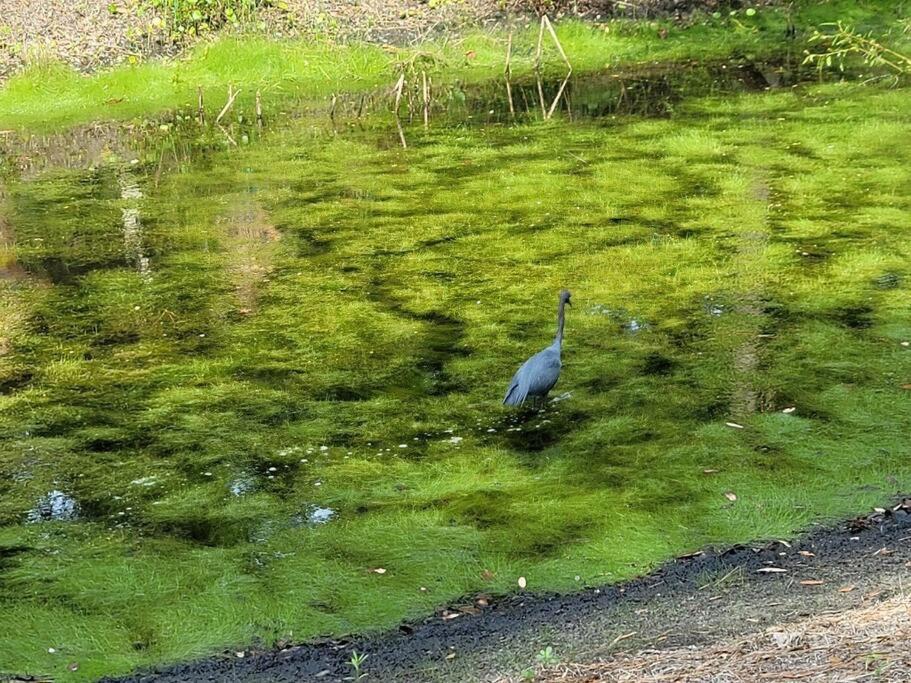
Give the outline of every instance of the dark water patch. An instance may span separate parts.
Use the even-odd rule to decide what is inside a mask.
[[[182,519],[173,519],[156,525],[157,531],[166,535],[182,538],[206,547],[229,547],[248,542],[253,534],[253,522],[230,521],[225,519],[214,519],[188,514]]]
[[[24,556],[33,551],[33,548],[25,545],[11,544],[13,545],[0,545],[0,574],[18,567],[21,560],[25,559]]]
[[[387,389],[411,392],[419,390],[425,395],[442,396],[450,393],[462,391],[466,388],[459,378],[447,372],[446,365],[451,359],[470,356],[471,350],[464,346],[465,326],[462,321],[438,310],[418,312],[409,309],[405,303],[394,293],[392,283],[375,280],[371,283],[368,296],[374,303],[400,317],[422,323],[423,329],[421,351],[414,365],[423,381],[405,383]]]
[[[889,272],[879,276],[872,282],[875,289],[882,290],[889,290],[896,289],[902,286],[903,280],[902,275],[893,272]]]
[[[498,440],[502,440],[511,450],[528,453],[536,453],[558,445],[568,436],[575,432],[584,429],[586,424],[592,417],[589,413],[561,401],[555,404],[551,398],[542,408],[528,403],[517,411],[511,418],[504,422],[504,427]]]
[[[324,401],[353,402],[368,400],[376,394],[375,390],[368,387],[338,384],[322,387],[319,389],[316,399]]]
[[[675,367],[676,363],[672,359],[657,352],[647,354],[642,363],[642,372],[647,375],[654,375],[665,376],[671,374]]]
[[[436,310],[415,315],[415,319],[430,324],[423,338],[425,349],[417,365],[432,380],[428,395],[439,396],[466,390],[466,385],[457,377],[446,371],[446,363],[453,359],[470,355],[470,350],[461,344],[465,334],[464,322]]]
[[[622,71],[608,71],[570,76],[556,110],[575,119],[596,119],[614,116],[670,117],[685,99],[713,95],[760,91],[793,85],[818,75],[816,71],[802,67],[798,61],[780,60],[765,62],[680,63]],[[445,114],[447,118],[469,121],[478,124],[503,123],[512,121],[505,84],[501,82],[452,90],[457,96],[450,99]],[[538,83],[530,77],[522,77],[511,84],[514,109],[518,119],[534,119],[542,116]],[[548,76],[541,83],[545,108],[549,109],[564,81],[564,76]]]
[[[860,330],[870,328],[874,323],[874,310],[870,305],[863,304],[852,306],[847,306],[834,312],[831,316],[841,325],[853,329]]]
[[[34,374],[29,370],[22,368],[16,368],[11,371],[0,375],[0,395],[7,395],[25,387],[32,381]]]

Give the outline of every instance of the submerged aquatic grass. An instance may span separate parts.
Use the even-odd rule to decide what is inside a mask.
[[[196,106],[198,89],[202,89],[211,118],[215,116],[226,102],[229,83],[240,90],[232,116],[252,117],[255,91],[261,90],[268,115],[274,115],[302,99],[313,102],[337,93],[361,92],[394,85],[403,67],[428,72],[438,84],[475,83],[499,76],[503,71],[507,33],[503,30],[471,32],[459,38],[431,41],[412,48],[361,44],[339,45],[320,39],[273,41],[253,36],[232,37],[200,44],[183,60],[119,66],[87,77],[56,63],[37,63],[0,88],[0,127],[45,130],[98,120],[125,120],[153,116],[164,111]],[[825,21],[843,20],[865,31],[889,26],[904,11],[902,1],[838,1],[821,3],[809,0],[784,7],[765,7],[754,14],[738,13],[721,17],[701,16],[689,26],[668,25],[666,36],[655,23],[618,21],[596,26],[568,20],[557,25],[558,36],[578,72],[646,63],[738,58],[759,59],[787,52],[799,52],[805,47],[804,34]],[[518,29],[513,41],[512,72],[518,77],[532,72],[538,30],[533,26]],[[544,70],[556,73],[565,67],[549,41],[544,54]],[[799,40],[787,37],[789,22],[798,27]]]
[[[145,664],[204,655],[224,647],[388,627],[472,591],[508,592],[523,575],[532,590],[568,590],[631,577],[674,555],[706,545],[793,534],[812,522],[861,510],[909,487],[907,385],[911,373],[911,314],[907,308],[909,207],[909,92],[843,84],[682,100],[671,116],[407,128],[409,147],[401,150],[391,122],[375,119],[365,130],[333,134],[291,122],[245,146],[179,156],[180,129],[150,137],[134,164],[115,159],[86,168],[6,175],[2,219],[0,289],[0,342],[0,602],[0,669],[87,680]],[[559,401],[540,414],[507,412],[498,403],[517,362],[550,340],[557,292],[565,285],[573,291]],[[78,503],[76,520],[28,520],[51,491]],[[333,511],[323,524],[312,521],[315,510]]]

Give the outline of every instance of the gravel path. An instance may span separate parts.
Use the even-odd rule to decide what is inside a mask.
[[[167,46],[159,32],[143,36],[146,28],[150,29],[153,15],[141,13],[135,0],[12,0],[3,0],[0,15],[0,81],[9,76],[24,64],[54,58],[61,60],[83,71],[121,62],[131,55],[151,55],[174,50]]]
[[[0,84],[26,64],[52,59],[60,60],[85,73],[123,61],[178,53],[183,46],[170,42],[165,31],[155,25],[156,15],[141,7],[137,0],[3,0],[0,15]],[[265,27],[251,27],[278,38],[303,34],[316,35],[342,40],[356,38],[377,42],[403,42],[417,40],[435,33],[493,22],[500,16],[499,4],[487,0],[286,0],[287,10],[266,8],[259,15]]]

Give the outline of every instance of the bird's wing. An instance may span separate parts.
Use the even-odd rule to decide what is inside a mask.
[[[523,404],[528,395],[542,395],[547,393],[556,383],[559,376],[561,364],[559,353],[549,348],[534,355],[523,364],[514,375],[504,398],[504,404],[516,406]]]
[[[561,361],[559,353],[552,349],[548,348],[532,357],[526,364],[526,374],[525,378],[528,388],[528,393],[534,395],[542,395],[547,393],[551,390],[558,380],[561,368]]]
[[[507,390],[503,402],[506,405],[517,406],[523,404],[528,394],[528,384],[523,379],[522,375],[525,364],[522,365],[513,377]]]

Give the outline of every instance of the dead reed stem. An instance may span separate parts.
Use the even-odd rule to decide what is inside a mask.
[[[427,76],[425,71],[422,71],[422,84],[423,106],[423,119],[424,127],[426,130],[429,126],[430,93]]]
[[[227,112],[230,110],[237,96],[240,92],[240,90],[234,90],[233,85],[229,84],[228,89],[228,99],[226,103],[215,120],[215,124],[218,125]]]
[[[198,86],[197,90],[198,96],[198,102],[197,115],[199,124],[202,125],[205,123],[205,118],[204,99],[203,90],[202,86]]]
[[[405,82],[405,75],[406,74],[402,73],[399,78],[394,88],[395,99],[394,104],[394,111],[398,117],[399,108]]]
[[[515,114],[511,86],[511,53],[513,34],[514,33],[510,32],[508,38],[504,73],[506,84],[506,89],[508,98],[508,102],[511,118],[515,118]]]

